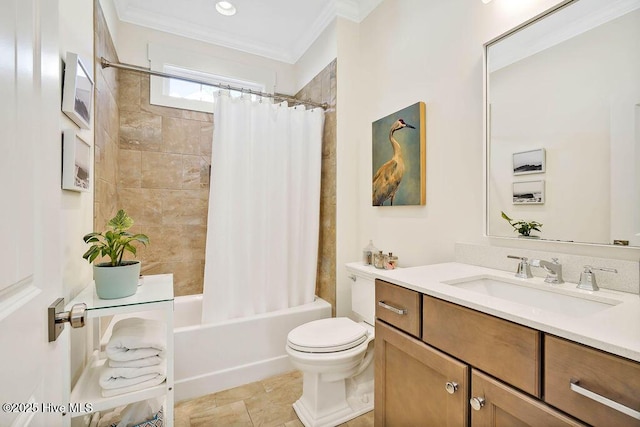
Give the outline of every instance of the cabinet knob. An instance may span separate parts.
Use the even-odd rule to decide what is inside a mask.
[[[445,385],[445,387],[446,391],[450,394],[454,394],[457,390],[458,388],[458,384],[455,382],[447,382]]]
[[[478,411],[485,405],[485,399],[482,397],[472,397],[470,400],[471,407],[475,410]]]

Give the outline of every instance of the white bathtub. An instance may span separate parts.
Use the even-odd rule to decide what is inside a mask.
[[[294,308],[212,324],[201,325],[202,295],[176,297],[174,304],[174,344],[175,402],[185,400],[267,378],[293,369],[285,350],[287,333],[295,327],[307,322],[331,316],[331,305],[318,297],[315,302]]]

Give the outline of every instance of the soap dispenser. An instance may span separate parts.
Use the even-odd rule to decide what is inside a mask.
[[[372,241],[373,240],[370,240],[368,245],[363,249],[362,258],[363,264],[366,265],[372,265],[374,260],[373,261],[374,254],[378,252],[378,250],[374,245]]]

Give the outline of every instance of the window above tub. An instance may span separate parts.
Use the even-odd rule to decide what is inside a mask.
[[[151,70],[182,76],[215,84],[227,85],[262,92],[272,92],[275,86],[276,76],[274,71],[258,67],[251,66],[211,56],[160,45],[149,44],[149,58]],[[213,96],[220,89],[208,85],[184,81],[177,79],[170,79],[152,76],[150,82],[150,104],[197,111],[213,112]],[[231,91],[231,96],[240,96],[242,92],[236,91]]]

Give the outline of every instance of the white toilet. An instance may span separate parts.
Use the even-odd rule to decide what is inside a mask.
[[[303,373],[303,395],[292,405],[301,421],[307,427],[333,427],[372,410],[374,403],[373,387],[374,373],[373,369],[374,347],[375,293],[374,280],[360,275],[352,276],[354,283],[352,289],[352,311],[364,320],[359,323],[345,317],[321,319],[304,324],[294,329],[287,335],[287,352],[293,365]]]

